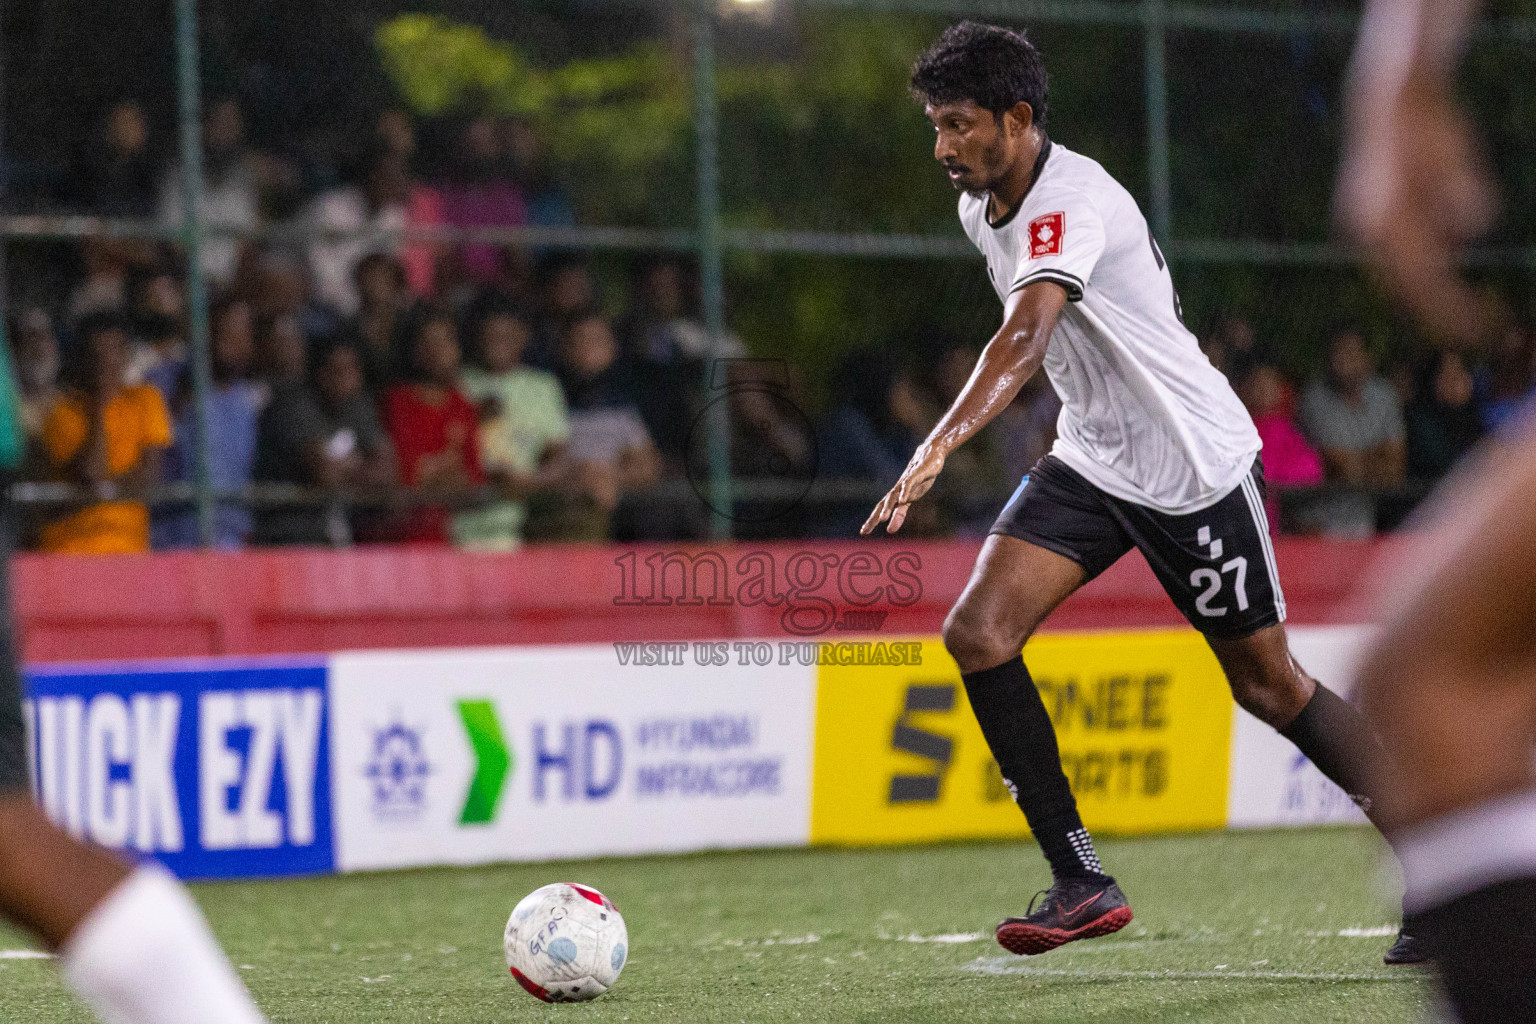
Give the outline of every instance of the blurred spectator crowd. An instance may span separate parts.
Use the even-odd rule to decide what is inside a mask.
[[[1252,326],[1235,316],[1220,316],[1203,332],[1201,344],[1211,361],[1230,378],[1261,433],[1272,524],[1277,531],[1359,538],[1401,525],[1414,506],[1480,442],[1509,429],[1536,394],[1536,355],[1529,332],[1511,324],[1491,349],[1476,360],[1455,350],[1400,351],[1383,363],[1357,327],[1340,326],[1326,339],[1324,366],[1316,378],[1301,385],[1282,371],[1274,353],[1256,342]]]
[[[319,176],[247,145],[237,103],[210,103],[203,126],[206,180],[200,213],[213,231],[198,256],[212,293],[209,323],[211,385],[198,403],[189,359],[185,256],[172,244],[96,236],[77,245],[56,294],[13,301],[8,332],[32,451],[22,479],[68,486],[67,496],[33,503],[28,542],[47,551],[101,553],[197,546],[202,525],[190,500],[148,501],[148,496],[206,476],[220,494],[212,524],[218,546],[375,543],[451,543],[467,549],[510,550],[525,541],[686,539],[710,534],[702,490],[711,466],[701,424],[722,404],[733,478],[766,486],[738,499],[738,536],[850,535],[966,380],[980,351],[965,341],[925,339],[912,366],[885,347],[848,354],[831,380],[826,415],[809,418],[805,383],[792,365],[749,358],[740,340],[728,336],[713,360],[698,312],[698,274],[688,258],[662,254],[634,259],[622,294],[604,295],[591,265],[564,251],[401,239],[400,229],[573,225],[576,218],[531,126],[514,119],[467,119],[445,152],[425,160],[410,116],[383,111],[348,167]],[[1342,328],[1329,340],[1326,372],[1310,384],[1290,379],[1241,318],[1219,316],[1201,336],[1208,357],[1231,378],[1259,427],[1276,528],[1357,536],[1396,523],[1422,488],[1513,415],[1532,389],[1532,339],[1516,329],[1479,365],[1445,352],[1378,368],[1361,333]],[[1005,495],[1053,443],[1059,404],[1044,380],[1034,380],[998,420],[950,460],[936,500],[915,507],[907,529],[915,535],[983,534]],[[182,172],[153,151],[144,111],[129,100],[112,107],[57,188],[56,211],[181,224]],[[867,481],[865,491],[803,502],[806,481]],[[305,236],[262,233],[284,223],[313,230]],[[1283,509],[1277,494],[1302,489]]]
[[[562,226],[574,222],[570,202],[544,166],[537,137],[523,122],[482,118],[462,123],[452,153],[420,160],[413,119],[395,109],[382,113],[352,163],[306,194],[303,171],[246,144],[239,105],[222,99],[209,105],[203,125],[205,179],[200,212],[211,232],[198,257],[212,295],[209,322],[211,386],[198,403],[189,353],[185,255],[174,245],[106,237],[84,239],[60,295],[14,302],[9,334],[32,452],[23,479],[72,485],[70,501],[41,504],[31,525],[35,545],[49,551],[117,552],[197,546],[201,525],[192,503],[145,500],[205,474],[220,496],[213,523],[217,545],[383,542],[455,543],[468,548],[512,549],[526,537],[594,541],[628,528],[625,497],[655,485],[665,466],[680,475],[689,411],[667,400],[699,392],[705,344],[692,293],[696,276],[686,260],[651,257],[636,266],[623,318],[609,319],[592,268],[573,255],[488,244],[447,245],[400,238],[400,228]],[[146,115],[135,102],[114,105],[57,189],[54,211],[183,224],[182,170],[152,152]],[[263,229],[287,224],[311,230],[290,244],[262,236]],[[681,521],[661,527],[684,534],[698,525]]]

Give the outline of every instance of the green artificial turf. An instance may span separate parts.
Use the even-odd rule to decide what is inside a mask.
[[[1010,957],[990,940],[990,928],[1003,914],[1022,912],[1047,873],[1034,845],[977,844],[859,850],[796,850],[383,873],[291,881],[207,884],[194,889],[241,974],[274,1022],[323,1022],[700,1021],[753,1024],[790,1021],[1112,1022],[1214,1021],[1229,1024],[1417,1021],[1426,1016],[1432,990],[1423,971],[1381,964],[1395,916],[1377,879],[1378,839],[1361,829],[1321,829],[1101,841],[1098,850],[1131,899],[1137,919],[1118,935],[1077,943],[1035,958]],[[522,894],[557,879],[590,883],[610,895],[627,919],[633,953],[617,987],[590,1005],[545,1006],[525,994],[509,979],[500,945],[504,920]],[[49,961],[0,959],[0,1021],[81,1022],[90,1019],[64,991]],[[2,934],[4,949],[26,945],[15,934]]]

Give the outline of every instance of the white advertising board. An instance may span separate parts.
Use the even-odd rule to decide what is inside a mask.
[[[337,654],[330,663],[336,868],[346,870],[806,844],[809,840],[814,670],[794,665],[698,665],[690,647],[670,665],[621,664],[613,646],[553,647]]]
[[[1285,738],[1241,709],[1235,709],[1228,789],[1228,827],[1234,828],[1341,823],[1365,823],[1365,817],[1343,791],[1329,780]],[[1363,653],[1370,629],[1362,626],[1292,627],[1287,631],[1295,658],[1309,674],[1334,691],[1347,696],[1356,664]]]

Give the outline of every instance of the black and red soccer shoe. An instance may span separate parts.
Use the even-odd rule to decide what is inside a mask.
[[[1134,918],[1124,894],[1111,876],[1099,876],[1090,878],[1066,878],[1055,881],[1051,888],[1036,895],[1026,916],[1006,918],[996,929],[997,941],[1010,952],[1021,955],[1040,954],[1072,941],[1106,935],[1118,931]],[[1037,910],[1034,904],[1044,896]]]

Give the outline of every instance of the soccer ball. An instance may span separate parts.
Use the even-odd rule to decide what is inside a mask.
[[[533,891],[517,905],[507,923],[504,936],[505,953],[512,976],[529,993],[546,1002],[574,1002],[591,1000],[615,984],[628,956],[627,929],[623,918],[605,895],[588,886],[571,883],[554,883]]]

